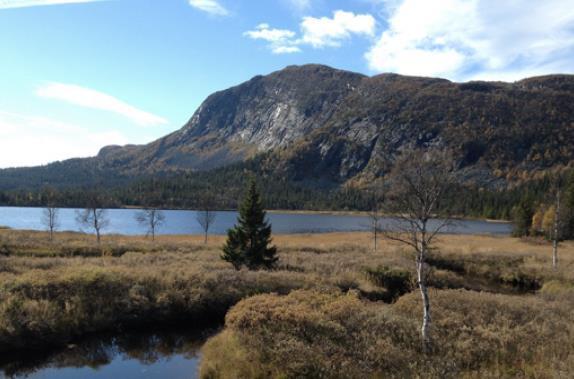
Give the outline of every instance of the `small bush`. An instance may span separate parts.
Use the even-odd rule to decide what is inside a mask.
[[[390,293],[392,298],[397,298],[412,290],[414,286],[413,282],[413,278],[410,272],[406,270],[398,268],[392,268],[385,266],[380,266],[376,268],[367,268],[365,271],[368,280],[373,284],[380,287],[384,287]]]
[[[461,258],[450,257],[442,256],[438,254],[431,254],[427,257],[426,261],[428,264],[439,269],[451,271],[460,274],[464,274],[466,270],[464,262]]]
[[[511,286],[521,291],[526,292],[531,292],[536,291],[542,288],[541,281],[540,279],[531,275],[519,271],[519,272],[508,273],[501,275],[499,280],[502,284]]]
[[[557,280],[551,280],[543,284],[541,291],[542,294],[552,295],[568,293],[574,291],[574,283],[570,282],[563,281]]]

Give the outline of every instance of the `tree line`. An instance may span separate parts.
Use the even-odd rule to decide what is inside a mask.
[[[555,176],[548,180],[547,186],[541,194],[537,196],[531,192],[525,192],[512,210],[512,219],[514,223],[514,235],[518,237],[530,236],[533,237],[544,237],[548,239],[553,239],[557,233],[559,240],[570,239],[574,239],[574,172],[569,172],[564,174]]]
[[[104,207],[109,208],[135,207],[146,208],[181,209],[198,209],[208,200],[215,208],[221,210],[234,210],[239,208],[239,200],[243,192],[243,185],[246,172],[225,168],[218,171],[220,175],[204,173],[188,173],[173,177],[145,179],[131,184],[118,187],[66,188],[56,188],[46,187],[35,191],[27,190],[0,191],[0,206],[28,206],[45,207],[50,203],[67,208],[85,208],[89,203],[89,194],[95,188]],[[263,206],[267,209],[335,211],[372,211],[373,188],[360,188],[334,185],[324,186],[295,182],[274,176],[264,176],[255,171],[246,171],[257,178],[257,183],[262,195]],[[546,202],[554,181],[553,175],[548,175],[541,179],[529,181],[509,189],[493,190],[464,186],[454,182],[441,201],[441,207],[458,216],[508,220],[514,220],[517,207],[526,201],[533,207]],[[218,188],[225,188],[225,191],[213,191]]]

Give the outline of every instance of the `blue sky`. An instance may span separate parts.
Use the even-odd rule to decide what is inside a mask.
[[[104,145],[149,142],[179,128],[188,120],[204,98],[211,93],[292,64],[319,63],[372,75],[383,72],[395,72],[411,75],[439,76],[458,81],[480,79],[513,81],[524,77],[557,72],[574,73],[574,8],[569,0],[510,0],[503,3],[492,0],[71,0],[0,0],[0,67],[3,77],[0,89],[0,167],[35,165],[73,157],[94,155]]]

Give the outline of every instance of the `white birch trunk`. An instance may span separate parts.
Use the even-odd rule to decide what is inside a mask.
[[[423,303],[423,319],[421,331],[423,350],[427,354],[430,350],[430,329],[431,321],[430,302],[426,280],[426,266],[425,261],[427,248],[425,240],[426,236],[423,231],[419,254],[417,261],[417,279]]]
[[[554,270],[556,270],[558,265],[558,245],[560,230],[560,190],[558,190],[556,197],[556,205],[554,223],[554,231],[552,261],[552,265]]]

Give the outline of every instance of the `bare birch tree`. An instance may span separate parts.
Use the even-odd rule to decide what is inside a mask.
[[[561,187],[558,183],[556,190],[555,207],[552,238],[553,242],[552,262],[552,266],[555,271],[558,267],[558,246],[562,236],[561,203]]]
[[[101,231],[107,227],[109,223],[106,210],[103,209],[102,202],[96,193],[92,195],[89,195],[87,206],[84,210],[78,211],[76,221],[81,225],[87,228],[93,229],[96,235],[98,246],[101,241]]]
[[[381,207],[382,198],[378,191],[373,196],[372,202],[371,209],[368,214],[370,221],[369,229],[370,229],[373,241],[373,247],[374,253],[377,253],[378,245],[379,240],[382,232],[382,227],[383,213]]]
[[[428,280],[430,269],[426,261],[427,257],[438,234],[446,229],[452,222],[449,214],[441,211],[440,204],[450,186],[454,184],[453,165],[451,156],[446,152],[438,150],[428,150],[409,153],[397,162],[391,175],[391,189],[385,202],[389,211],[394,214],[391,224],[384,233],[384,237],[408,246],[416,253],[416,262],[417,282],[423,302],[423,318],[421,330],[423,350],[429,353],[431,345],[430,330],[431,320],[431,308],[428,289]]]
[[[59,227],[59,209],[55,205],[57,196],[55,188],[49,187],[42,188],[41,196],[42,200],[46,206],[42,212],[41,221],[44,226],[49,233],[49,237],[50,241],[53,241],[54,234],[55,230]]]
[[[49,233],[49,237],[50,241],[54,241],[53,240],[54,233],[59,226],[59,209],[50,205],[43,209],[42,221],[46,229]]]
[[[151,235],[152,237],[152,241],[155,241],[156,230],[164,223],[165,217],[162,211],[154,208],[149,208],[141,211],[136,214],[136,221],[141,225],[147,228],[146,236]]]
[[[215,201],[211,196],[207,196],[201,200],[201,205],[196,212],[196,220],[202,229],[204,233],[204,243],[207,243],[208,239],[208,234],[217,217],[217,212],[215,209]]]

